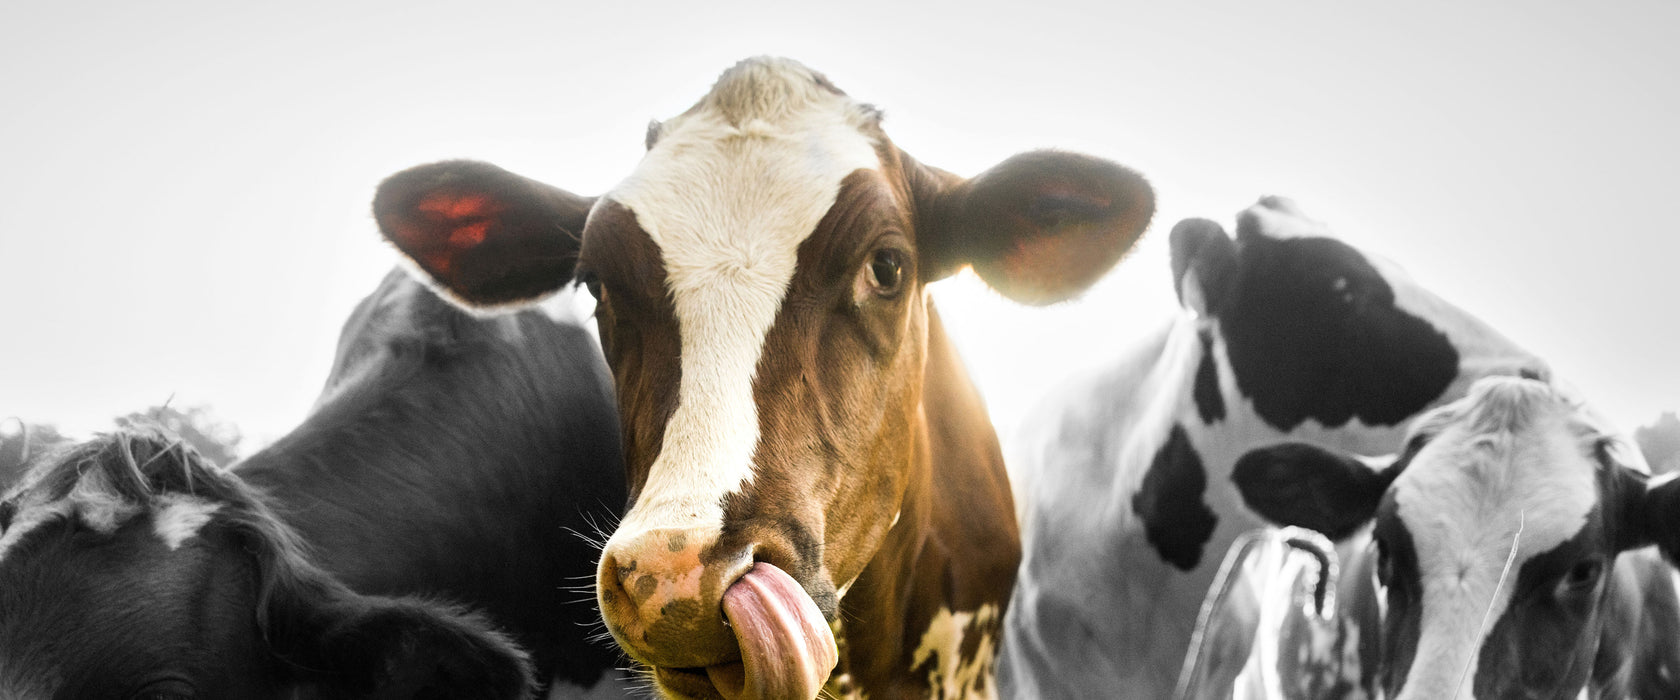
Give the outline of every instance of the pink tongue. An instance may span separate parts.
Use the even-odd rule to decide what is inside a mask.
[[[827,623],[813,601],[790,576],[775,566],[760,562],[726,590],[723,597],[723,610],[738,639],[742,660],[741,664],[726,664],[707,668],[708,674],[714,685],[727,700],[810,700],[816,696],[838,661],[836,642]]]

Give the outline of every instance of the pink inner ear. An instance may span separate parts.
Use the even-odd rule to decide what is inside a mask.
[[[490,222],[486,220],[458,226],[451,231],[448,242],[451,247],[462,248],[475,246],[483,242]]]
[[[486,216],[501,212],[502,208],[486,194],[460,194],[448,192],[435,192],[424,197],[417,205],[419,210],[449,219],[457,219],[480,216]]]
[[[434,222],[443,223],[448,232],[444,243],[450,248],[458,250],[470,248],[483,243],[496,215],[504,211],[505,206],[487,194],[477,193],[434,192],[424,197],[417,205],[417,209],[426,214],[428,219]],[[449,266],[447,262],[443,262],[442,270],[447,270]]]

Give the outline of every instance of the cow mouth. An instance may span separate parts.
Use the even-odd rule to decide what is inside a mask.
[[[723,612],[739,644],[740,659],[701,668],[656,667],[655,676],[662,688],[681,697],[730,700],[809,700],[815,698],[838,662],[837,646],[829,625],[808,594],[792,577],[771,564],[759,562],[725,591],[722,600]]]

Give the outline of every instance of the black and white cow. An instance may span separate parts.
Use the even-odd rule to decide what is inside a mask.
[[[1122,360],[1092,378],[1072,383],[1035,412],[1009,446],[1009,464],[1022,517],[1023,560],[1001,647],[999,682],[1006,697],[1082,699],[1124,690],[1128,697],[1169,697],[1187,650],[1196,615],[1222,555],[1239,534],[1266,524],[1243,504],[1228,476],[1237,459],[1253,448],[1294,439],[1373,455],[1390,451],[1410,417],[1462,394],[1473,380],[1491,374],[1547,374],[1543,363],[1476,319],[1421,288],[1395,267],[1339,241],[1286,200],[1268,197],[1239,214],[1235,241],[1211,220],[1181,221],[1171,233],[1172,265],[1184,313]],[[1241,661],[1247,649],[1233,649],[1219,655]],[[1240,664],[1224,673],[1227,684]]]
[[[108,661],[145,666],[149,644],[192,658],[217,659],[223,646],[262,647],[262,628],[249,625],[254,603],[236,585],[247,568],[262,582],[272,569],[301,572],[312,582],[300,591],[364,596],[419,596],[471,605],[528,651],[540,685],[553,681],[550,698],[628,697],[633,684],[616,670],[621,658],[608,642],[590,640],[600,627],[586,584],[595,572],[596,547],[581,537],[614,520],[626,498],[617,419],[606,369],[596,341],[561,298],[516,315],[474,316],[448,303],[398,269],[358,306],[344,326],[330,377],[310,416],[297,429],[224,473],[212,470],[178,486],[141,459],[152,488],[105,489],[106,478],[62,492],[26,488],[0,505],[8,520],[40,520],[29,513],[71,512],[79,498],[130,519],[149,512],[153,522],[174,522],[166,537],[139,526],[124,529],[116,515],[66,520],[58,549],[113,583],[140,580],[158,591],[103,602],[132,608],[137,620],[229,620],[221,638],[127,637],[115,626],[86,627],[63,635],[57,649],[97,649]],[[0,659],[8,650],[5,612],[65,594],[61,586],[21,584],[6,573],[57,552],[31,544],[52,534],[42,526],[0,564]],[[1,661],[0,691],[17,686],[20,667]],[[221,533],[237,526],[255,530],[275,543]],[[31,678],[78,677],[75,669],[27,672]],[[169,563],[188,554],[217,564],[196,567]],[[477,697],[480,691],[448,687],[438,697]],[[247,697],[202,686],[198,697]],[[219,673],[236,676],[250,669],[216,663]],[[197,511],[171,505],[189,496]],[[520,691],[485,697],[524,697]]]
[[[1497,376],[1473,385],[1470,395],[1418,419],[1398,459],[1375,470],[1363,460],[1312,445],[1286,444],[1257,450],[1239,461],[1232,477],[1255,510],[1274,522],[1313,528],[1337,538],[1374,522],[1375,554],[1370,561],[1382,620],[1374,661],[1364,666],[1380,696],[1408,700],[1430,698],[1680,698],[1680,613],[1672,570],[1657,555],[1680,556],[1680,481],[1651,480],[1629,445],[1608,432],[1576,402],[1542,381]]]

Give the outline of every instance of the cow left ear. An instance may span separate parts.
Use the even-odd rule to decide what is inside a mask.
[[[1354,533],[1374,516],[1384,494],[1399,472],[1399,461],[1380,471],[1353,457],[1304,443],[1285,443],[1252,450],[1241,457],[1233,468],[1232,477],[1245,503],[1258,514],[1277,525],[1301,527],[1317,531],[1338,542]]]
[[[1655,544],[1670,563],[1680,566],[1680,475],[1669,474],[1653,478],[1631,469],[1617,468],[1619,489],[1626,495],[1627,511],[1617,536],[1616,546],[1619,551]]]
[[[471,161],[448,161],[414,167],[391,176],[380,185],[372,207],[383,236],[453,298],[471,307],[494,307],[536,300],[570,283],[580,245],[583,227],[594,201],[513,173],[487,163]]]
[[[905,159],[906,167],[922,169],[914,176],[921,268],[928,272],[924,281],[934,281],[969,264],[991,287],[1020,303],[1043,305],[1071,298],[1089,287],[1118,262],[1144,232],[1154,212],[1154,191],[1140,175],[1111,161],[1085,155],[1055,151],[1035,151],[1017,155],[967,181]]]

